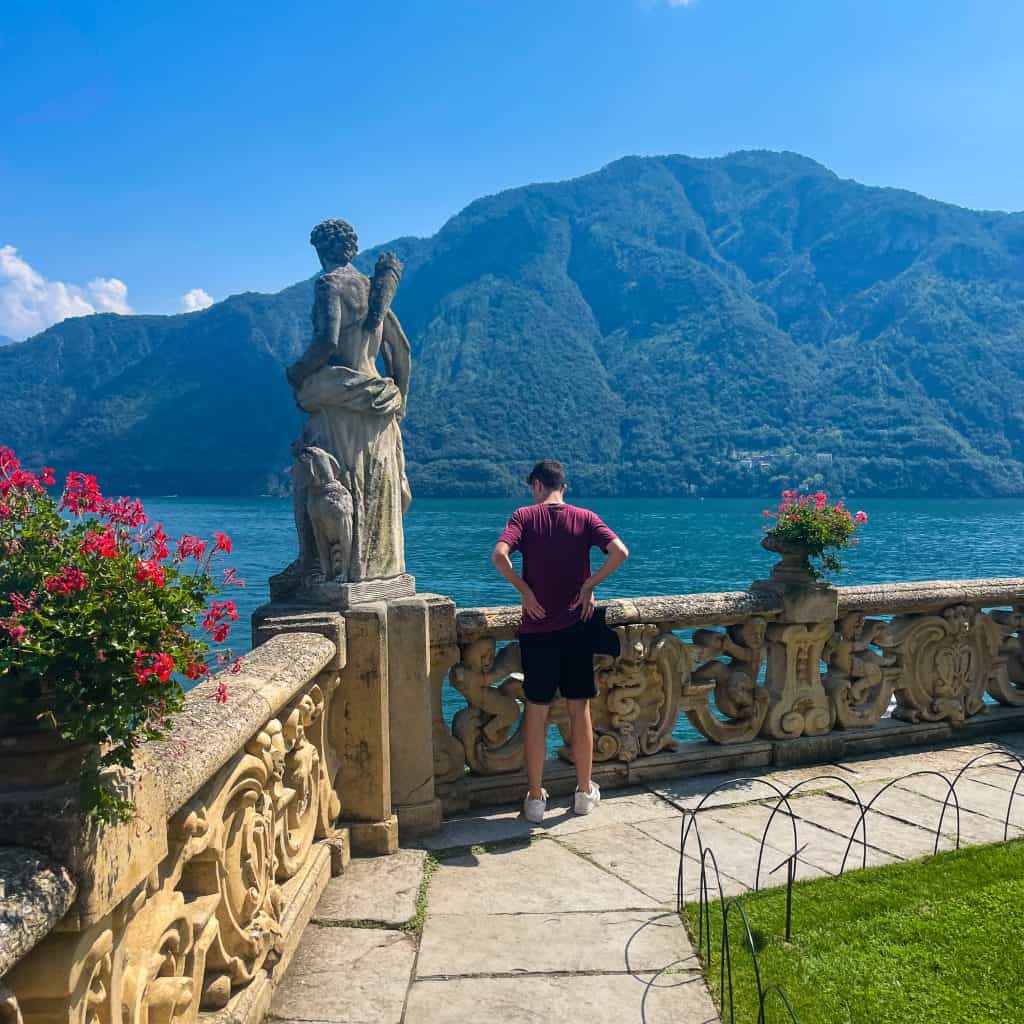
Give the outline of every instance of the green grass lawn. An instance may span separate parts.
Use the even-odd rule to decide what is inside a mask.
[[[1024,1021],[1024,839],[1009,843],[945,853],[923,861],[852,872],[844,876],[797,883],[793,893],[793,943],[784,943],[785,889],[746,894],[740,900],[755,937],[763,986],[779,985],[789,998],[800,1024],[1012,1024]],[[753,965],[739,915],[731,911],[729,927],[737,1024],[754,1024],[759,1019]],[[718,1002],[722,907],[712,904],[712,962],[706,976]],[[767,1024],[792,1020],[774,995],[766,1003]],[[698,917],[696,903],[685,908],[684,916],[696,946]]]

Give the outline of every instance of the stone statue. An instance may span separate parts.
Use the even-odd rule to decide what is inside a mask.
[[[353,504],[351,494],[340,481],[341,470],[337,460],[322,448],[304,447],[298,452],[293,474],[296,490],[305,496],[296,520],[300,541],[300,550],[311,541],[315,547],[319,570],[324,579],[337,578],[347,571],[351,558],[353,527]]]
[[[327,220],[315,226],[310,237],[324,270],[315,282],[312,341],[306,353],[286,371],[298,406],[309,415],[300,438],[294,444],[293,493],[300,554],[295,562],[270,582],[273,600],[297,597],[343,607],[356,601],[408,595],[414,592],[414,580],[405,574],[403,515],[412,499],[406,475],[400,423],[406,408],[411,366],[410,345],[390,305],[400,280],[402,265],[393,253],[380,255],[371,280],[350,263],[359,250],[355,230],[343,220]],[[384,376],[377,370],[378,357],[383,361]]]
[[[756,616],[728,627],[725,632],[701,628],[693,634],[693,645],[699,652],[700,662],[691,675],[695,682],[715,682],[715,707],[730,719],[747,720],[761,713],[762,689],[758,687],[759,674],[766,658],[766,619]],[[728,662],[717,659],[727,656]]]

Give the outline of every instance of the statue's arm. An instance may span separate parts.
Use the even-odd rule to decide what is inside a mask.
[[[411,350],[409,342],[395,314],[389,308],[383,319],[383,351],[386,373],[393,378],[402,395],[403,401],[403,413],[407,401],[411,369]]]
[[[321,277],[315,287],[312,317],[313,334],[311,344],[304,354],[286,371],[287,377],[292,386],[297,388],[310,375],[328,363],[335,351],[341,327],[342,313],[339,294]]]

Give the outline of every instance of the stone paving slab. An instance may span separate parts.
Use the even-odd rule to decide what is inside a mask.
[[[642,893],[656,905],[665,908],[674,907],[676,898],[676,881],[678,869],[678,855],[671,847],[646,834],[633,825],[615,825],[605,829],[596,829],[570,835],[557,841]],[[696,881],[689,887],[692,894],[696,894]]]
[[[758,769],[747,774],[733,773],[666,780],[651,784],[650,791],[681,808],[692,810],[699,806],[726,806],[776,797],[775,789],[785,792],[794,785],[802,784],[804,792],[826,791],[843,784],[830,782],[821,776],[837,775],[843,777],[849,775],[836,765],[816,765],[800,768],[777,770]],[[712,790],[716,792],[704,799]]]
[[[983,762],[970,770],[962,777],[1004,791],[1007,795],[1007,801],[1011,792],[1020,793],[1024,792],[1024,778],[1020,767],[1014,763],[1009,763],[1004,767],[987,762]]]
[[[866,817],[867,843],[901,859],[913,859],[928,856],[934,851],[935,833],[912,824],[908,824],[876,812],[869,812]],[[861,829],[857,825],[861,813],[856,805],[838,797],[824,795],[807,797],[793,802],[793,812],[796,816],[847,838],[856,830],[856,837],[862,837]]]
[[[273,998],[269,1016],[284,1021],[320,1021],[341,1024],[400,1024],[416,954],[414,939],[402,932],[370,928],[323,927],[312,924],[306,929],[295,956]]]
[[[863,846],[858,841],[853,844],[847,857],[847,839],[803,819],[792,819],[782,810],[772,820],[769,838],[773,848],[789,854],[793,847],[792,821],[796,824],[797,848],[806,847],[799,859],[798,878],[812,877],[807,870],[816,868],[828,874],[838,874],[844,863],[847,870],[865,866]],[[709,816],[760,841],[775,805],[748,805],[709,811]],[[892,863],[900,858],[868,845],[866,866],[876,866]],[[761,880],[765,886],[781,882],[781,871],[778,878]]]
[[[425,851],[412,849],[402,849],[392,856],[353,859],[345,873],[329,882],[315,911],[313,920],[317,923],[335,923],[349,921],[367,921],[394,927],[403,925],[415,916],[417,898],[424,871]]]
[[[534,1024],[558,1021],[575,1024],[717,1024],[719,1018],[702,979],[688,972],[684,975],[575,975],[561,976],[529,975],[513,978],[479,978],[444,981],[416,981],[410,992],[405,1024],[461,1024],[483,1018],[490,1024]]]
[[[441,861],[432,879],[429,901],[430,911],[489,914],[542,913],[557,911],[593,911],[658,908],[658,902],[643,892],[584,860],[553,840],[539,839],[532,842],[479,855],[467,854]],[[579,836],[599,834],[605,830],[595,830]]]
[[[646,789],[612,791],[603,795],[599,812],[581,817],[572,812],[572,797],[551,797],[544,823],[535,827],[527,823],[518,810],[503,809],[447,820],[438,834],[420,840],[418,845],[430,851],[444,851],[538,835],[559,836],[615,824],[647,820],[679,814],[672,805]]]
[[[911,823],[931,835],[933,840],[941,819],[941,831],[944,837],[955,838],[957,830],[955,804],[950,800],[949,808],[943,816],[942,799],[932,799],[913,790],[903,783],[892,784],[873,782],[857,787],[861,801],[866,806],[871,800],[875,801],[868,815],[869,842],[874,842],[870,835],[875,812],[891,819]],[[973,812],[960,802],[959,829],[962,843],[989,843],[1002,840],[1002,824],[994,819]],[[924,776],[907,782],[915,782],[926,777],[948,793],[948,787],[936,776]],[[799,806],[794,803],[794,813],[800,814]],[[846,800],[845,794],[837,794],[837,799]]]
[[[417,978],[518,974],[642,971],[656,971],[681,961],[694,970],[700,969],[684,927],[675,912],[614,911],[504,915],[458,914],[430,914],[423,934],[417,966]]]
[[[580,816],[572,813],[556,817],[549,815],[545,820],[543,831],[548,836],[559,837],[593,829],[653,820],[678,818],[680,811],[654,793],[645,790],[623,795],[616,792],[604,794],[597,810],[589,815]]]
[[[458,817],[445,821],[438,833],[418,840],[418,845],[429,851],[442,851],[516,839],[529,839],[533,830],[517,810],[502,809],[502,810]]]
[[[891,779],[919,770],[935,770],[954,774],[970,761],[980,755],[1014,748],[1009,744],[1015,737],[1009,734],[997,741],[961,745],[947,748],[914,750],[877,757],[867,756],[840,761],[839,766],[862,779]]]
[[[1007,811],[1011,810],[1010,824],[1024,825],[1024,779],[1018,790],[1020,797],[1014,797],[1012,810],[1009,791],[997,788],[974,778],[969,773],[956,782],[955,792],[960,808],[996,820],[1001,824],[1006,821]],[[898,783],[895,788],[912,791],[942,803],[949,796],[949,787],[939,778],[932,776],[917,776]],[[953,806],[951,796],[948,803]]]
[[[744,889],[752,889],[756,885],[758,860],[761,849],[761,841],[733,828],[728,823],[729,809],[720,812],[722,817],[718,819],[702,812],[697,816],[701,843],[712,852],[715,864],[722,875],[741,884]],[[792,853],[791,843],[786,846],[765,845],[762,862],[760,883],[762,887],[785,882],[785,869],[769,879],[769,873]],[[641,824],[637,827],[668,845],[675,851],[679,850],[680,834],[677,822],[675,830],[665,829],[661,822]],[[686,858],[688,862],[685,874],[687,879],[692,875],[699,879],[700,865],[700,847],[696,833],[692,827],[686,841]],[[800,877],[818,877],[826,873],[813,864],[807,863]],[[709,886],[716,889],[710,858],[708,862]],[[723,885],[723,891],[732,886]]]

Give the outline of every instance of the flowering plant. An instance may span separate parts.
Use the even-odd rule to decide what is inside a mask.
[[[213,561],[231,552],[231,538],[217,532],[209,542],[187,535],[173,542],[160,524],[152,525],[138,499],[103,497],[94,476],[71,472],[58,499],[46,491],[55,481],[51,468],[36,474],[23,468],[12,450],[0,445],[0,716],[10,721],[54,727],[65,740],[90,746],[83,771],[83,798],[90,813],[100,821],[125,820],[131,807],[101,783],[104,768],[132,765],[134,748],[144,739],[161,737],[184,700],[181,679],[197,680],[209,674],[211,643],[223,644],[239,614],[232,600],[209,601],[224,585],[245,585],[230,568],[215,583]],[[220,650],[214,660],[239,668],[230,651]],[[223,678],[216,691],[217,700],[227,700]]]
[[[868,521],[868,516],[862,510],[852,514],[841,499],[837,504],[830,504],[824,491],[809,496],[791,490],[782,492],[782,500],[777,509],[765,509],[762,516],[775,521],[765,528],[765,537],[782,544],[804,549],[807,555],[820,560],[821,570],[811,567],[812,574],[819,579],[827,572],[841,573],[844,567],[839,557],[831,549],[844,549],[859,542],[854,534],[859,527]]]

